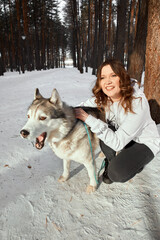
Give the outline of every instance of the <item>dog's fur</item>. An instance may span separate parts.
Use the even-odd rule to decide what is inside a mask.
[[[44,146],[44,142],[47,141],[52,149],[59,158],[63,159],[63,164],[64,168],[62,176],[60,176],[59,181],[62,182],[66,181],[69,177],[70,160],[73,160],[80,163],[84,164],[87,169],[90,180],[90,184],[87,188],[87,192],[94,192],[97,186],[94,174],[94,169],[89,142],[86,130],[82,122],[75,118],[74,108],[61,101],[60,97],[56,89],[54,89],[50,99],[43,98],[38,89],[36,89],[34,99],[28,110],[28,120],[27,122],[21,131],[21,136],[30,140],[36,140],[35,146],[40,150]],[[104,121],[104,114],[96,108],[82,107],[86,112]],[[93,154],[99,144],[99,141],[95,134],[90,131],[88,127],[92,144]]]

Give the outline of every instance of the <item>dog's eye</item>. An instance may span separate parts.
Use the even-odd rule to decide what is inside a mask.
[[[43,117],[43,116],[39,118],[39,120],[43,120],[42,121],[46,119],[46,117]]]
[[[30,118],[30,115],[28,113],[27,117]]]

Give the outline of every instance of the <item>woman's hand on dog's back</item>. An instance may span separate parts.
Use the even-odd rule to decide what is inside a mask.
[[[76,118],[77,118],[85,122],[85,121],[89,115],[81,108],[76,108],[75,110],[75,114]]]

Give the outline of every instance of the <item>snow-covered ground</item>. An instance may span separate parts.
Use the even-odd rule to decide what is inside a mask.
[[[80,74],[75,68],[67,68],[65,69],[57,69],[45,71],[37,71],[20,75],[17,73],[6,73],[5,76],[0,77],[0,95],[1,99],[0,110],[0,240],[160,240],[160,182],[159,178],[160,164],[160,154],[150,163],[147,165],[143,171],[128,182],[124,183],[115,183],[108,185],[101,183],[97,191],[91,194],[86,194],[85,189],[89,181],[85,167],[72,161],[71,168],[71,176],[69,180],[63,184],[56,181],[62,172],[62,160],[55,156],[51,149],[47,146],[40,151],[33,147],[30,142],[20,137],[19,133],[27,119],[26,115],[27,109],[33,98],[35,88],[39,88],[44,97],[49,97],[53,88],[57,88],[61,96],[62,100],[74,106],[90,97],[95,78],[91,73]],[[98,168],[101,164],[103,159],[98,157],[97,162]]]

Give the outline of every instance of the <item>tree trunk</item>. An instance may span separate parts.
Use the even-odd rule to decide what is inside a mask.
[[[83,73],[82,59],[81,48],[81,43],[80,32],[80,28],[78,19],[77,6],[77,2],[75,0],[71,0],[73,1],[73,11],[74,15],[73,13],[75,20],[74,18],[75,22],[76,31],[77,47],[77,54],[78,70],[81,72],[79,73]]]
[[[81,46],[80,29],[78,17],[77,8],[77,1],[73,0],[70,0],[71,11],[72,13],[73,29],[73,54],[76,53],[76,49],[77,51],[77,67],[81,74],[82,72],[83,74],[82,58],[81,50]],[[76,63],[75,60],[75,55],[73,59],[74,64]],[[74,44],[76,45],[75,50],[74,48]]]
[[[94,75],[96,74],[97,64],[97,32],[98,16],[98,9],[97,9],[98,7],[97,0],[95,0],[95,27],[94,38],[93,53],[92,60],[93,58],[92,67],[93,67],[92,74]]]
[[[103,44],[104,58],[103,60],[107,58],[107,28],[108,30],[107,25],[107,20],[106,22],[107,14],[107,4],[108,0],[104,0],[103,9],[103,19],[102,21],[103,25],[102,23],[103,39]]]
[[[112,55],[111,48],[111,37],[113,33],[112,32],[111,26],[112,20],[112,0],[109,0],[109,10],[108,25],[108,41],[107,46],[108,44],[107,48],[107,50],[108,48],[107,55],[110,59]]]
[[[91,45],[90,50],[90,61],[89,66],[93,67],[92,66],[92,58],[91,60],[93,51],[94,39],[94,35],[93,31],[94,33],[93,27],[94,29],[94,19],[93,21],[94,17],[94,5],[93,0],[91,0],[91,1],[90,5],[91,3],[90,10],[90,47]]]
[[[12,57],[12,62],[11,71],[13,71],[12,67],[15,68],[15,51],[14,44],[13,29],[13,21],[11,9],[11,1],[9,0],[9,5],[10,19],[10,24],[11,38],[11,50],[12,54],[11,59]]]
[[[73,62],[73,66],[76,67],[77,67],[76,54],[76,49],[75,45],[76,39],[76,35],[73,27],[72,32],[72,37],[73,35],[72,44],[72,52],[73,56],[72,54]]]
[[[45,26],[46,25],[45,22],[45,9],[46,11],[45,6],[46,8],[45,3],[45,1],[42,1],[42,9],[41,24],[41,68],[42,66],[43,70],[46,70],[46,57],[45,48],[46,42],[44,41],[46,41]]]
[[[135,24],[134,33],[133,46],[136,38],[137,29],[138,17],[139,13],[140,1],[138,1],[136,5],[136,9],[135,18]]]
[[[86,59],[86,72],[88,72],[88,68],[90,61],[90,0],[88,0],[88,33],[87,44]]]
[[[40,46],[39,33],[38,35],[39,28],[37,18],[38,20],[38,15],[37,10],[39,7],[37,3],[37,1],[33,1],[33,19],[35,31],[34,35],[34,39],[35,55],[35,60],[36,70],[41,70],[40,57]]]
[[[7,45],[8,54],[7,54],[8,56],[6,57],[8,62],[8,66],[10,67],[11,71],[13,71],[13,65],[11,53],[11,46],[10,37],[11,39],[10,35],[9,26],[6,7],[6,3],[4,0],[4,14],[5,12],[4,17],[5,21],[5,25],[6,35],[5,33],[6,38],[5,41],[6,39],[5,45]],[[6,65],[7,67],[7,64]]]
[[[23,74],[25,72],[24,67],[24,63],[22,53],[22,39],[21,30],[20,15],[20,4],[19,0],[16,0],[16,7],[17,15],[18,31],[18,37],[17,35],[18,41],[18,47],[17,45],[18,51],[18,58],[19,62],[18,60],[19,73],[21,73],[21,70]]]
[[[157,124],[160,123],[160,36],[160,24],[160,1],[154,0],[149,0],[148,9],[148,29],[146,47],[146,59],[145,72],[144,91],[149,101],[151,109],[151,115]]]
[[[144,68],[146,44],[147,27],[148,9],[148,0],[141,0],[140,8],[139,13],[136,36],[134,48],[130,56],[129,61],[129,66],[128,71],[131,77],[135,78],[136,79],[140,82],[141,82],[141,78]]]
[[[125,42],[126,22],[126,7],[127,1],[121,0],[118,1],[117,18],[117,30],[116,39],[116,43],[115,58],[119,60],[123,63],[124,63],[124,46]]]
[[[133,32],[134,27],[133,23],[134,19],[134,15],[135,9],[136,0],[132,0],[131,4],[130,5],[129,19],[128,24],[128,59],[127,63],[128,67],[127,68],[129,67],[129,60],[133,47],[134,31]]]
[[[0,51],[0,76],[4,75],[3,66],[3,64],[2,55]]]
[[[33,70],[33,57],[31,51],[32,53],[31,48],[31,44],[29,31],[28,22],[27,11],[28,13],[27,8],[27,2],[26,0],[22,0],[22,4],[23,16],[24,32],[24,40],[23,38],[24,46],[25,46],[27,51],[26,52],[26,58],[27,70],[29,71]]]
[[[2,36],[0,34],[0,75],[4,75],[5,69],[5,63],[4,65],[5,61],[4,57],[5,53],[4,55],[5,51],[4,46],[4,41]]]
[[[98,47],[97,56],[98,54],[97,63],[97,67],[101,65],[103,60],[103,34],[104,34],[102,30],[102,0],[99,0],[99,12],[98,14],[99,18],[98,16],[99,20],[99,26],[98,41]]]

